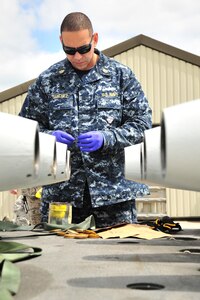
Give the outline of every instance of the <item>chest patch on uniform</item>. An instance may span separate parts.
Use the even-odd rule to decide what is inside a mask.
[[[107,118],[107,122],[110,124],[113,122],[114,118],[110,116]]]
[[[61,99],[68,98],[68,94],[66,93],[62,93],[64,94],[56,93],[58,94],[54,94],[51,96],[55,99]]]
[[[118,96],[118,93],[116,92],[110,91],[106,91],[108,92],[102,92],[102,97],[109,98],[113,98]]]

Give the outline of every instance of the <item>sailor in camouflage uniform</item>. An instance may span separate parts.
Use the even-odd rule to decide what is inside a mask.
[[[39,123],[40,131],[55,135],[58,142],[66,143],[71,153],[71,176],[69,181],[49,185],[43,188],[41,209],[43,221],[47,221],[49,204],[53,201],[71,202],[73,206],[73,223],[79,223],[92,214],[95,218],[97,227],[111,226],[122,222],[135,223],[137,219],[135,204],[135,198],[149,193],[148,186],[134,182],[126,180],[124,176],[124,148],[128,146],[142,142],[144,130],[151,128],[151,110],[140,84],[133,73],[129,68],[106,56],[96,49],[98,34],[93,32],[92,24],[86,15],[82,13],[71,13],[65,17],[61,25],[61,34],[60,39],[67,58],[55,64],[41,74],[30,88],[20,113],[21,116],[35,120]]]

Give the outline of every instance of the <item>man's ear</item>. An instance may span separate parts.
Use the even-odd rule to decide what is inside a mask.
[[[94,46],[96,46],[98,42],[98,33],[94,33],[93,36]]]

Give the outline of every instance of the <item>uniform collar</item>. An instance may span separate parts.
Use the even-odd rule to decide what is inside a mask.
[[[97,49],[95,49],[95,53],[100,56],[96,64],[85,78],[87,78],[87,81],[92,81],[97,80],[105,76],[110,76],[112,75],[110,69],[110,67],[109,58]],[[58,68],[57,73],[60,75],[66,75],[66,76],[74,74],[74,69],[71,64],[66,57],[63,61],[63,64]]]

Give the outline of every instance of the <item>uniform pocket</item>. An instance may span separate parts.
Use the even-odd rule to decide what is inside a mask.
[[[74,103],[74,99],[73,95],[67,95],[69,96],[65,98],[63,97],[58,98],[56,97],[51,100],[49,104],[49,118],[50,126],[54,129],[60,129],[65,130],[71,126],[72,122],[74,119],[76,112],[75,114]]]
[[[101,97],[103,98],[99,98],[97,102],[98,116],[98,123],[101,129],[102,128],[112,127],[116,127],[120,126],[122,118],[122,107],[121,102],[119,98],[105,97]]]

